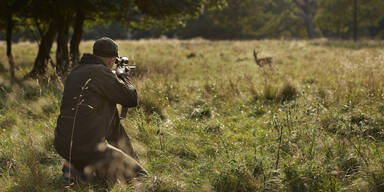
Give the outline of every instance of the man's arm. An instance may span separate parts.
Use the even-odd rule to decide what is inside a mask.
[[[96,81],[97,91],[111,101],[122,105],[128,107],[133,107],[137,106],[137,94],[136,90],[132,84],[128,81],[124,82],[124,81],[118,79],[116,75],[109,69],[105,67],[102,67],[98,72],[96,76]]]

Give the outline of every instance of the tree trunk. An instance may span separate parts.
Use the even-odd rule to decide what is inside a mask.
[[[74,26],[73,25],[74,31],[71,39],[70,48],[70,53],[72,64],[71,68],[72,67],[76,66],[79,62],[80,54],[79,49],[79,45],[82,38],[83,30],[83,26],[85,18],[83,13],[82,11],[78,11],[76,15]]]
[[[15,24],[12,18],[12,14],[10,12],[7,17],[7,24],[6,35],[6,39],[7,49],[6,47],[7,52],[6,52],[8,60],[10,67],[9,69],[10,73],[10,77],[11,83],[12,85],[15,79],[15,75],[14,62],[12,52],[12,32]]]
[[[50,51],[57,32],[56,20],[52,20],[49,25],[47,32],[44,34],[40,34],[42,38],[39,47],[38,54],[35,60],[34,66],[32,70],[29,74],[30,77],[35,78],[38,76],[43,75],[46,73],[47,64],[50,58]]]
[[[313,39],[315,36],[314,28],[313,17],[311,15],[307,15],[305,18],[305,23],[308,36],[309,39]]]
[[[358,17],[357,19],[358,15],[358,0],[354,0],[353,11],[353,40],[356,41],[357,41],[358,37]]]
[[[312,39],[315,37],[315,33],[314,30],[315,26],[313,22],[313,18],[315,14],[316,6],[316,1],[302,0],[304,1],[293,0],[293,1],[296,5],[302,11],[300,15],[304,20],[304,24],[305,24],[308,37],[308,38]]]
[[[315,13],[316,5],[312,3],[316,1],[314,1],[304,0],[304,4],[303,8],[304,8],[303,10],[305,14],[304,20],[305,20],[306,29],[307,29],[308,38],[313,39],[315,36],[314,28],[315,26],[313,22],[313,20]]]
[[[69,20],[66,16],[59,18],[60,24],[58,28],[57,44],[56,57],[56,73],[61,77],[65,76],[68,70],[69,64],[68,42],[69,24]]]

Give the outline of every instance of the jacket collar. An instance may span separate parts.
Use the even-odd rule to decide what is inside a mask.
[[[87,53],[83,54],[83,55],[80,61],[80,64],[100,64],[105,65],[102,60],[91,54]]]

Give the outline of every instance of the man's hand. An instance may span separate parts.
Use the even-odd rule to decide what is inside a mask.
[[[116,75],[119,77],[127,78],[128,77],[131,70],[130,71],[129,67],[123,66],[121,67],[117,67],[116,70]]]

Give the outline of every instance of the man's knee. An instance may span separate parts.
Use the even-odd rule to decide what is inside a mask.
[[[133,158],[126,154],[122,151],[112,146],[108,146],[108,148],[105,153],[105,156],[101,159],[93,164],[88,166],[84,169],[84,173],[91,178],[95,177],[112,182],[119,182],[123,183],[127,182],[133,178],[147,175],[147,171]]]

